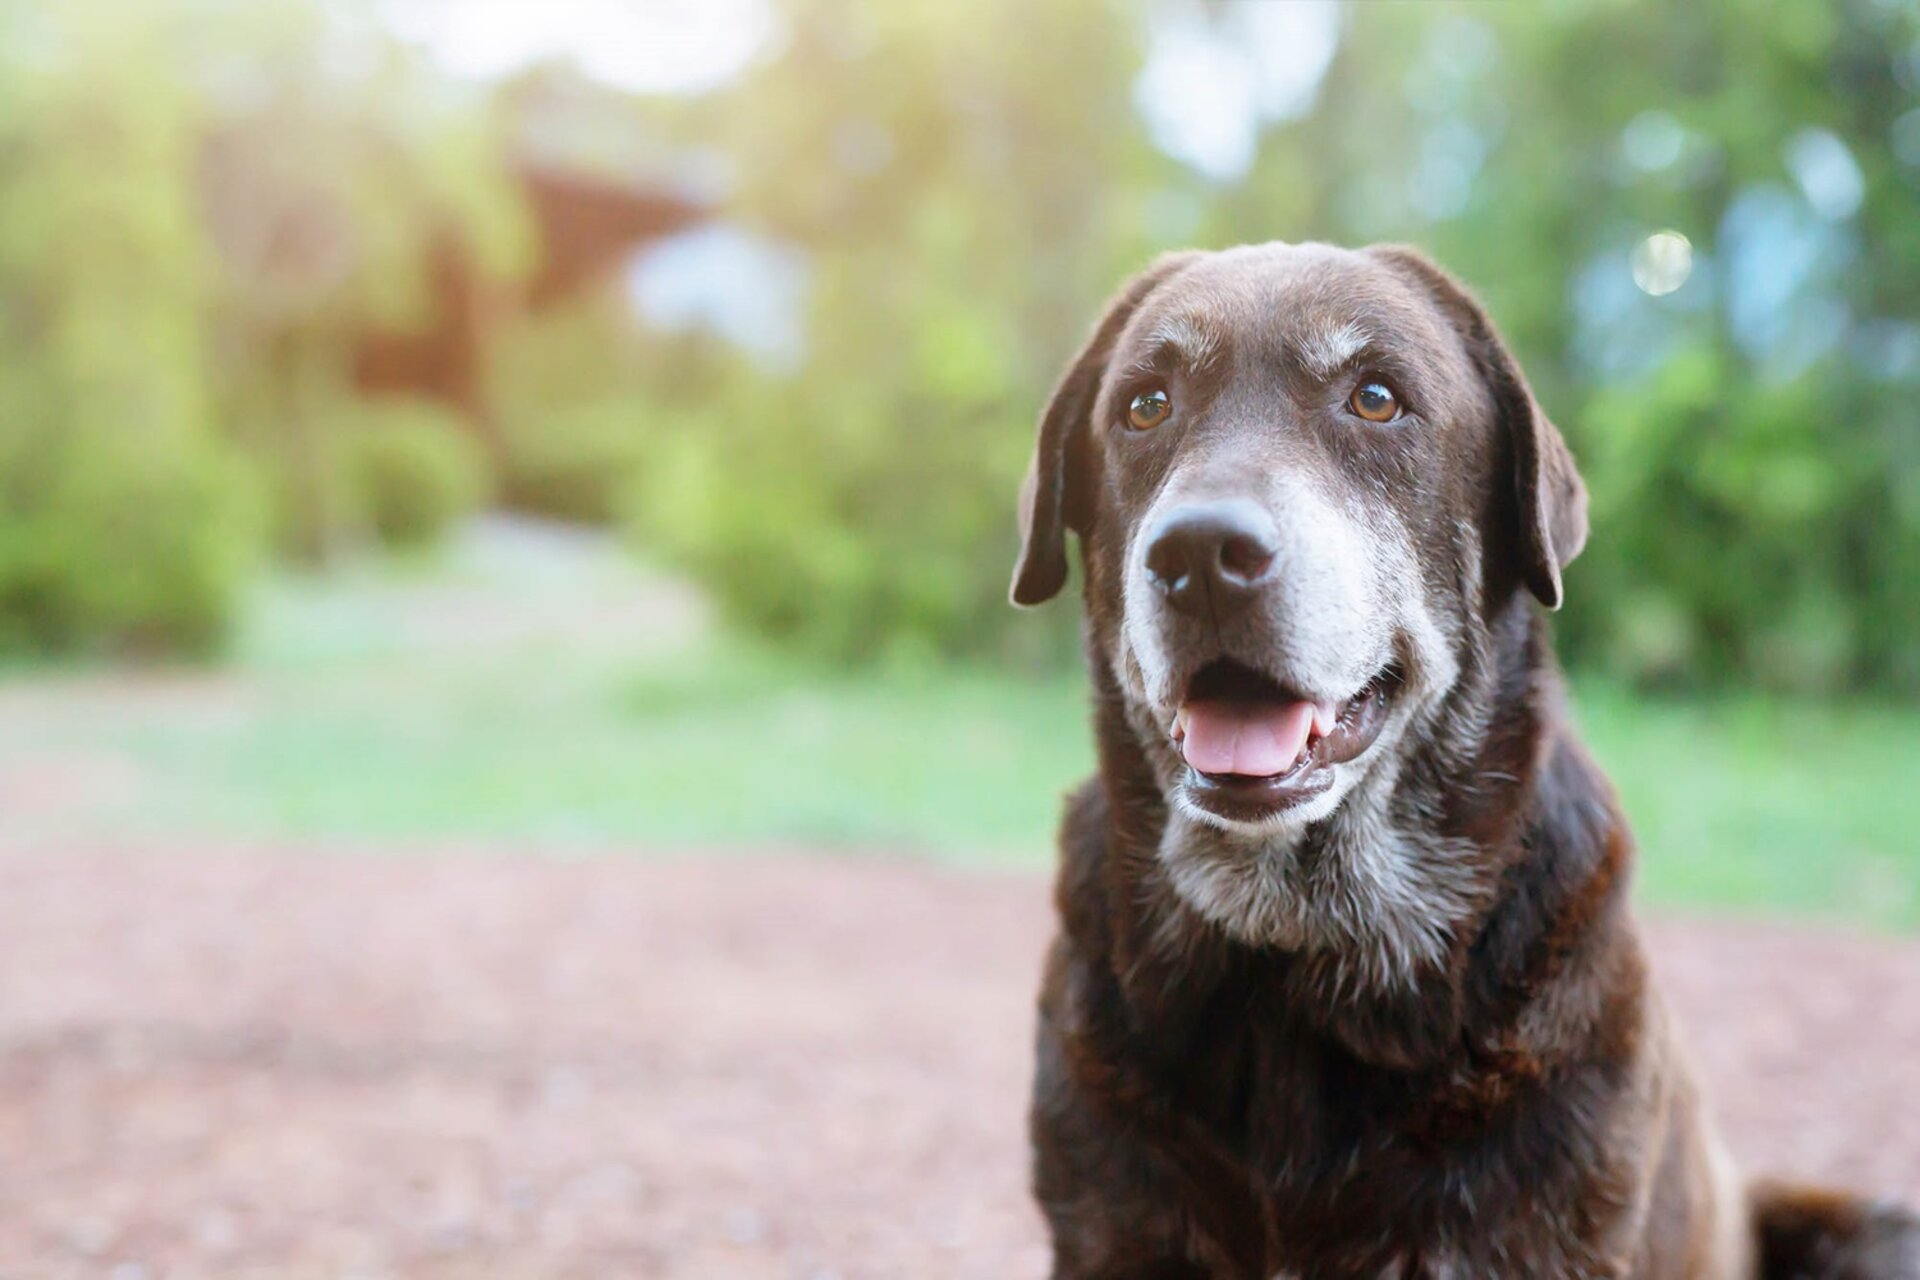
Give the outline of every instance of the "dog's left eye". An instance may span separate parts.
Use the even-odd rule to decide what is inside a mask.
[[[1369,421],[1380,423],[1390,422],[1400,414],[1401,407],[1393,391],[1383,383],[1375,381],[1364,383],[1356,387],[1349,397],[1348,406],[1355,414]]]
[[[1128,414],[1128,425],[1136,431],[1147,431],[1162,424],[1171,414],[1170,396],[1163,390],[1155,389],[1134,396],[1130,404]]]

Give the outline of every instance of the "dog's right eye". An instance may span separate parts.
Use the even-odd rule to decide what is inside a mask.
[[[1135,396],[1130,403],[1128,414],[1128,423],[1131,429],[1138,431],[1148,431],[1164,423],[1171,414],[1171,401],[1165,390],[1155,389]]]
[[[1349,398],[1349,408],[1357,415],[1369,421],[1383,424],[1392,421],[1400,415],[1401,409],[1400,403],[1390,387],[1378,381],[1370,381],[1355,388]]]

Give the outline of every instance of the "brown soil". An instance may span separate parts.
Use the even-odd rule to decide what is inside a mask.
[[[1040,1277],[1046,1268],[1039,1223],[1024,1194],[1023,1098],[1028,1070],[1030,1001],[1049,917],[1040,877],[962,873],[902,862],[708,857],[696,862],[537,859],[474,851],[427,859],[238,849],[227,853],[11,854],[0,860],[0,1276],[329,1276],[683,1277],[692,1280]],[[1657,961],[1739,1153],[1753,1165],[1920,1196],[1920,945],[1760,926],[1667,922],[1655,931]]]

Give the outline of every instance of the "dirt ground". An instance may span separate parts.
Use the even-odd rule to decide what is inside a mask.
[[[489,849],[374,858],[318,850],[156,851],[11,853],[0,858],[0,1277],[645,1277],[723,1280],[1015,1279],[1045,1274],[1039,1223],[1025,1196],[1022,1124],[1032,990],[1048,922],[1044,881],[1031,875],[965,873],[906,862],[797,857],[543,860]],[[1661,921],[1655,956],[1739,1154],[1752,1164],[1920,1196],[1920,945],[1755,925]]]

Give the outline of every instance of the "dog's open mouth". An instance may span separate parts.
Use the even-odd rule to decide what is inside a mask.
[[[1210,662],[1193,675],[1169,732],[1189,768],[1188,793],[1195,803],[1225,818],[1250,821],[1279,812],[1325,791],[1333,783],[1332,766],[1357,758],[1379,736],[1398,678],[1388,667],[1346,702],[1317,702],[1300,697],[1271,678],[1230,658]]]

